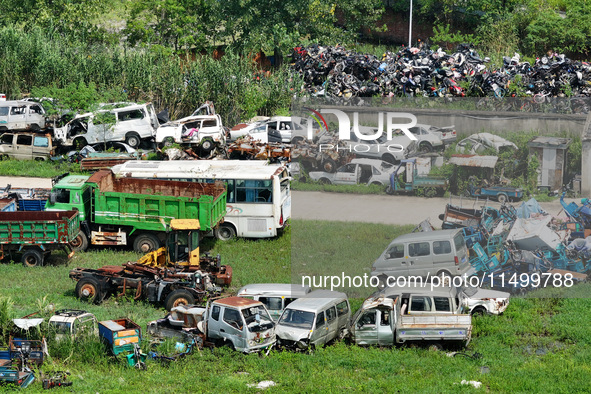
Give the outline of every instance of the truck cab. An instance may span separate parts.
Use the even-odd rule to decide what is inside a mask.
[[[87,220],[89,215],[92,193],[91,187],[86,182],[90,176],[78,175],[66,175],[62,178],[57,180],[52,189],[46,205],[45,211],[72,210],[78,210],[81,222]]]
[[[55,330],[56,338],[59,340],[67,338],[74,339],[84,336],[98,336],[98,322],[95,316],[91,313],[81,310],[59,310],[49,319],[49,327]]]
[[[263,303],[246,298],[238,297],[229,297],[213,301],[208,307],[206,321],[198,324],[199,329],[206,334],[207,339],[220,345],[228,345],[236,350],[246,353],[254,352],[272,347],[276,343],[275,325]]]

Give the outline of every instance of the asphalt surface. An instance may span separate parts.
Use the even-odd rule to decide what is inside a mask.
[[[484,200],[475,200],[457,197],[447,198],[431,198],[408,196],[370,195],[359,195],[340,193],[297,191],[292,191],[292,219],[303,219],[361,222],[406,225],[404,224],[416,225],[426,219],[430,219],[431,224],[436,227],[440,227],[441,223],[438,217],[444,212],[446,204],[451,203],[467,208],[478,208],[484,204]],[[0,177],[0,190],[10,183],[13,188],[51,188],[51,179],[47,178],[17,177]],[[563,215],[560,203],[558,199],[552,202],[540,203],[541,207],[547,212],[553,215]],[[490,206],[499,207],[498,203],[488,201]],[[581,202],[576,199],[567,199],[567,203],[572,201]],[[514,203],[517,207],[520,202]]]

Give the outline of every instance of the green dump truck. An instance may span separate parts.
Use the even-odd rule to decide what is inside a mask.
[[[22,264],[29,267],[42,265],[53,250],[64,250],[69,258],[73,254],[69,244],[78,236],[80,229],[80,225],[78,212],[70,210],[66,211],[45,212],[41,211],[26,211],[0,212],[0,261],[7,255],[12,256],[13,253],[22,253]]]
[[[101,170],[91,176],[69,175],[57,180],[52,189],[45,210],[76,210],[80,212],[81,232],[71,245],[76,250],[84,250],[90,245],[132,245],[137,252],[144,253],[159,249],[166,235],[166,228],[172,219],[199,219],[201,231],[210,232],[222,222],[226,211],[226,190],[223,182],[203,183],[152,179],[118,178],[109,170]]]

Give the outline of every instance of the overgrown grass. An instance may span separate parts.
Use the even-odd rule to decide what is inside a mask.
[[[80,165],[75,163],[44,161],[20,160],[2,160],[0,163],[0,176],[13,176],[36,177],[51,178],[62,174],[68,172],[71,174],[81,174],[85,173],[80,170]]]
[[[475,391],[470,387],[459,384],[463,379],[483,382],[485,391],[500,392],[587,392],[591,358],[591,300],[582,298],[512,298],[509,307],[503,316],[485,316],[474,320],[473,338],[465,354],[481,353],[482,358],[448,357],[445,353],[421,348],[363,348],[340,342],[309,354],[272,351],[269,356],[239,354],[226,348],[199,351],[167,366],[149,360],[147,371],[138,371],[112,359],[97,340],[77,344],[49,342],[51,357],[42,368],[46,372],[54,370],[69,370],[74,392],[190,392],[260,392],[246,386],[270,379],[278,384],[267,392],[392,392],[444,392]],[[269,240],[239,240],[223,243],[207,240],[202,245],[203,250],[222,254],[224,262],[234,267],[234,289],[249,282],[289,282],[292,278],[292,263],[305,260],[319,267],[342,263],[342,270],[365,273],[375,257],[392,238],[409,229],[397,226],[351,223],[334,223],[311,221],[294,221],[291,229],[278,238]],[[164,316],[164,309],[147,303],[109,299],[99,306],[80,302],[73,296],[74,284],[68,278],[69,268],[76,266],[95,268],[106,264],[115,265],[140,257],[137,253],[121,250],[92,250],[77,254],[66,266],[63,254],[52,256],[53,265],[32,269],[8,262],[0,265],[0,298],[9,297],[15,302],[11,316],[21,316],[34,312],[40,304],[55,303],[58,308],[88,309],[101,320],[127,316],[144,327],[149,320]],[[41,385],[37,380],[28,391],[41,392]],[[588,294],[591,286],[579,285],[584,294]],[[550,290],[547,295],[556,296],[566,292]],[[353,299],[352,304],[356,309],[362,299]]]

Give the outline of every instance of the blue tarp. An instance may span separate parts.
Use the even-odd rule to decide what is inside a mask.
[[[530,218],[532,213],[539,213],[546,214],[546,212],[542,209],[537,201],[533,197],[527,201],[522,203],[517,210],[516,214],[518,218],[526,219]]]

